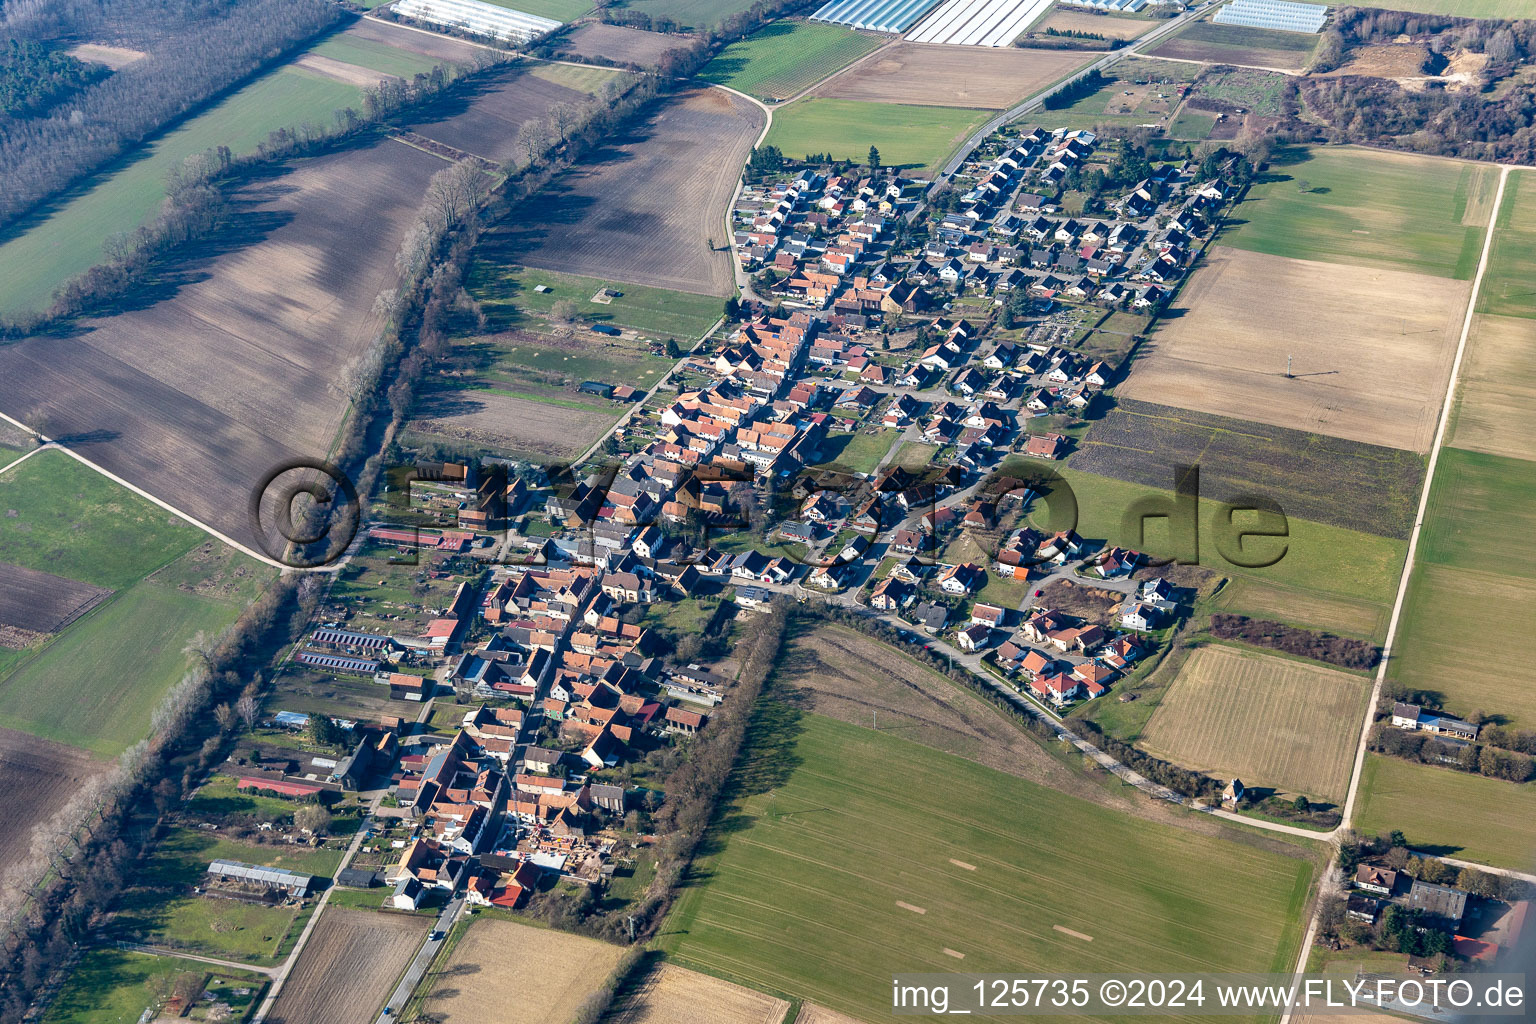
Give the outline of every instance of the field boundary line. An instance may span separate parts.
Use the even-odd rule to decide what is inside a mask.
[[[1436,468],[1454,405],[1457,385],[1467,343],[1476,314],[1476,306],[1489,258],[1511,166],[1501,164],[1499,180],[1477,270],[1474,276],[1456,352],[1427,466],[1419,502],[1389,623],[1357,750],[1349,789],[1341,815],[1341,822],[1331,835],[1342,833],[1351,823],[1372,725],[1390,661],[1393,643],[1413,571],[1418,542],[1427,511]],[[1304,936],[1294,973],[1297,977],[1304,973],[1319,924],[1320,907],[1314,910]],[[1279,1024],[1291,1024],[1293,1008],[1287,1005]],[[1322,883],[1337,860],[1336,849],[1324,871]]]
[[[5,473],[18,466],[39,453],[55,446],[50,443],[38,446],[31,451],[26,453],[4,467],[0,467],[0,473]]]
[[[1413,527],[1410,533],[1406,555],[1384,641],[1366,719],[1363,725],[1350,787],[1343,809],[1340,830],[1348,826],[1351,821],[1374,713],[1390,666],[1393,645],[1413,571],[1420,535],[1426,518],[1436,470],[1453,411],[1462,364],[1477,310],[1477,303],[1491,252],[1499,213],[1511,167],[1503,164],[1477,270],[1472,283],[1462,326],[1430,453]]]

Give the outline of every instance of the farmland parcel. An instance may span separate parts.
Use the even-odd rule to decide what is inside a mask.
[[[1366,759],[1355,827],[1367,834],[1387,835],[1393,829],[1402,830],[1413,847],[1439,847],[1449,856],[1520,871],[1530,871],[1536,843],[1536,787],[1497,780],[1370,753]]]
[[[485,243],[483,258],[584,276],[705,295],[726,296],[735,288],[723,218],[744,162],[763,124],[763,113],[753,103],[719,90],[700,90],[675,98],[643,123],[616,138],[582,165],[570,170],[511,213]]]
[[[258,543],[246,510],[251,490],[271,469],[296,457],[325,456],[347,407],[343,371],[375,338],[381,323],[371,312],[376,295],[397,282],[394,254],[433,174],[448,165],[436,156],[388,139],[295,164],[285,176],[247,183],[235,197],[235,214],[219,253],[195,259],[161,281],[162,288],[138,309],[85,321],[69,337],[37,336],[0,349],[0,410],[70,442],[82,454],[214,528],[247,543]],[[582,95],[516,68],[417,131],[429,135],[441,125],[446,137],[495,157],[516,118],[540,115],[556,98]]]
[[[1422,452],[1428,449],[1446,387],[1469,288],[1465,283],[1414,273],[1292,259],[1215,246],[1177,298],[1178,315],[1161,323],[1119,393],[1128,397],[1377,445]]]
[[[1277,656],[1243,652],[1223,645],[1209,645],[1194,652],[1181,667],[1177,680],[1158,706],[1142,738],[1145,749],[1187,767],[1227,778],[1240,777],[1250,787],[1273,788],[1286,795],[1302,794],[1338,804],[1345,796],[1370,684],[1365,677]]]
[[[417,917],[332,907],[324,911],[266,1019],[273,1024],[298,1024],[309,1021],[323,1021],[327,1024],[369,1024],[374,1018],[390,987],[415,954],[430,927],[430,921]]]
[[[815,96],[833,99],[968,108],[1004,109],[1041,90],[1100,55],[1078,51],[1016,48],[959,48],[944,45],[901,42],[830,80],[817,90]]]
[[[866,161],[870,145],[878,148],[883,165],[911,168],[920,173],[932,173],[987,116],[983,110],[932,107],[906,104],[862,102],[818,97],[801,100],[776,113],[766,141],[794,159],[817,153],[830,153],[834,160]]]
[[[682,969],[674,965],[660,964],[629,993],[611,1018],[614,1024],[681,1024],[701,1020],[713,1024],[779,1024],[789,1008],[789,1002],[708,975]]]
[[[891,736],[819,717],[779,713],[770,729],[754,729],[724,820],[731,825],[664,927],[663,943],[675,960],[760,988],[801,997],[872,1023],[890,1020],[889,977],[894,970],[953,971],[953,951],[964,954],[966,971],[1036,969],[1115,970],[1280,970],[1293,960],[1312,870],[1307,860],[1277,852],[1265,841],[1229,841],[1139,820]],[[1093,886],[1041,885],[1040,864],[1094,864]],[[1216,874],[1228,882],[1217,892],[1207,883]],[[1238,904],[1226,897],[1231,890],[1245,894]]]
[[[507,918],[482,916],[474,920],[454,947],[442,977],[432,983],[422,1009],[445,1024],[567,1024],[589,996],[598,990],[617,965],[623,952],[622,948],[575,935],[522,924]],[[461,983],[455,972],[475,975],[473,984]]]
[[[772,23],[748,38],[728,46],[706,66],[701,75],[706,79],[765,99],[780,100],[790,97],[846,66],[880,45],[880,38],[832,25],[808,22],[779,21]]]

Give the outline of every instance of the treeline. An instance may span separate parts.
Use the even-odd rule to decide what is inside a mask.
[[[208,712],[220,700],[254,700],[262,684],[255,668],[273,646],[291,639],[307,619],[323,582],[312,576],[287,576],[271,585],[226,632],[216,637],[198,636],[191,648],[200,663],[173,688],[153,715],[151,737],[124,752],[115,769],[90,779],[52,818],[35,828],[28,855],[9,864],[0,883],[0,911],[4,932],[0,942],[0,1024],[20,1023],[52,974],[70,962],[76,946],[101,927],[104,913],[121,894],[138,853],[157,838],[157,820],[181,806],[186,795],[225,754],[227,735]]]
[[[1016,40],[1014,45],[1018,47],[1037,49],[1071,49],[1094,50],[1100,49],[1115,50],[1126,45],[1126,40],[1107,37],[1101,34],[1074,30],[1062,30],[1048,27],[1043,33],[1023,36]]]
[[[1273,621],[1226,613],[1216,613],[1211,616],[1210,632],[1217,638],[1234,640],[1351,669],[1370,669],[1378,663],[1380,655],[1379,647],[1368,641],[1297,628]]]
[[[1201,773],[1191,771],[1155,757],[1105,733],[1096,723],[1084,719],[1075,723],[1086,739],[1114,758],[1145,777],[1191,799],[1207,799],[1219,797],[1224,787],[1215,779]]]
[[[1388,723],[1378,723],[1373,730],[1369,745],[1373,751],[1425,764],[1442,765],[1473,774],[1514,782],[1526,782],[1536,773],[1531,756],[1501,749],[1485,743],[1447,743],[1427,733],[1396,728]]]
[[[67,95],[102,77],[107,69],[80,61],[60,49],[34,41],[10,38],[0,50],[0,111],[17,118],[27,117],[42,111]]]
[[[1351,49],[1365,45],[1393,43],[1403,36],[1426,43],[1433,59],[1458,50],[1486,54],[1490,62],[1483,74],[1496,78],[1507,74],[1511,65],[1536,53],[1536,20],[1505,21],[1456,17],[1451,15],[1419,14],[1369,8],[1343,7],[1336,11],[1332,22],[1323,35],[1311,65],[1313,71],[1331,71],[1347,60]]]
[[[242,178],[286,160],[346,144],[390,118],[441,97],[467,73],[497,63],[486,55],[472,69],[442,64],[408,82],[391,78],[365,90],[362,114],[349,107],[336,113],[332,126],[306,124],[274,130],[251,153],[236,155],[225,145],[188,157],[167,175],[166,195],[156,216],[133,231],[111,236],[104,245],[105,260],[60,286],[49,309],[40,315],[26,316],[0,326],[0,337],[32,333],[45,323],[100,310],[137,287],[184,246],[214,236],[227,224],[230,208],[225,194]]]
[[[1045,98],[1043,105],[1045,109],[1052,110],[1063,109],[1096,92],[1111,81],[1099,71],[1095,69],[1063,86]]]
[[[0,193],[0,225],[4,225],[164,127],[171,120],[186,115],[204,101],[342,19],[341,9],[322,0],[250,0],[189,21],[183,31],[158,40],[150,54],[79,92],[73,101],[40,117],[13,121],[0,134],[0,177],[7,185]],[[154,3],[142,3],[146,17],[161,14]]]
[[[1518,81],[1498,99],[1472,92],[1431,89],[1412,92],[1382,78],[1350,77],[1302,80],[1301,93],[1308,108],[1328,122],[1330,141],[1365,143],[1426,154],[1503,162],[1536,163],[1536,82]]]

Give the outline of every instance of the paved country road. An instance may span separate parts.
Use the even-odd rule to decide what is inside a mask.
[[[389,1024],[394,1021],[438,953],[465,905],[464,896],[457,896],[446,905],[434,924],[433,928],[382,1010],[378,1019],[378,1024]]]

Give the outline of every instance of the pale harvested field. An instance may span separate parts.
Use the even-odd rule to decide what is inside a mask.
[[[1103,15],[1081,10],[1074,10],[1058,7],[1033,29],[1036,33],[1043,33],[1047,29],[1093,33],[1112,39],[1129,39],[1139,37],[1155,25],[1157,21]]]
[[[687,970],[671,964],[662,964],[634,991],[625,997],[623,1004],[609,1019],[615,1024],[779,1024],[789,1007],[789,1002],[714,977]]]
[[[842,1013],[809,1003],[803,1003],[800,1011],[795,1020],[795,1024],[863,1024],[857,1019]]]
[[[147,56],[144,51],[111,45],[92,43],[82,43],[68,49],[67,53],[81,60],[103,64],[114,70],[127,66]]]
[[[430,919],[404,915],[329,906],[323,914],[266,1019],[271,1024],[371,1024],[390,989],[420,947],[430,927]]]
[[[489,391],[443,391],[428,393],[418,403],[410,429],[460,441],[510,448],[555,459],[572,457],[583,453],[623,412],[621,405],[575,409]]]
[[[1536,369],[1536,322],[1528,318],[1480,315],[1475,320],[1460,373],[1458,405],[1449,444],[1457,448],[1528,460],[1536,459]]]
[[[512,262],[572,274],[707,295],[728,295],[734,288],[730,255],[719,248],[727,242],[723,218],[746,158],[763,125],[764,113],[750,102],[717,89],[690,92],[664,106],[658,114],[615,139],[509,215],[490,244]],[[712,237],[717,252],[707,246]]]
[[[599,989],[616,967],[624,952],[623,948],[572,934],[524,925],[507,919],[483,918],[474,922],[457,945],[422,1009],[443,1024],[568,1024],[589,994]]]
[[[14,864],[26,858],[30,846],[33,828],[58,810],[87,780],[110,766],[79,749],[10,729],[0,729],[0,790],[7,794],[4,812],[0,816],[0,863]]]
[[[1246,784],[1338,803],[1345,795],[1370,686],[1368,678],[1319,665],[1212,644],[1197,650],[1185,661],[1179,675],[1150,720],[1139,744],[1149,751],[1190,768],[1226,778],[1240,777]]]
[[[1215,246],[1179,296],[1174,314],[1160,325],[1119,390],[1122,396],[1424,453],[1431,443],[1469,291],[1469,283],[1413,273],[1285,258]],[[1293,378],[1285,377],[1287,355],[1294,357]]]
[[[563,37],[558,44],[558,54],[590,58],[598,57],[642,67],[653,66],[667,50],[685,47],[692,42],[692,37],[670,35],[622,26],[594,22],[585,24]]]
[[[819,97],[889,103],[992,109],[1005,109],[1103,55],[1097,52],[1006,47],[995,48],[903,42],[887,49],[832,78],[813,94]]]
[[[324,457],[340,422],[347,400],[336,383],[348,363],[364,351],[381,326],[370,310],[377,294],[397,281],[393,256],[432,175],[446,165],[437,158],[391,141],[298,163],[288,175],[247,185],[238,195],[235,222],[220,251],[185,267],[175,283],[123,314],[84,321],[72,337],[37,336],[0,349],[0,410],[69,443],[82,455],[242,542],[255,539],[246,510],[251,489],[273,466],[296,456]]]
[[[785,649],[773,681],[775,695],[798,707],[852,724],[869,727],[966,758],[1020,777],[1068,791],[1076,790],[1082,780],[989,704],[890,646],[846,629],[824,627],[795,635]]]
[[[463,40],[435,33],[418,31],[391,23],[364,17],[353,24],[341,35],[377,42],[437,59],[463,63],[472,62],[477,54],[485,49]]]
[[[372,88],[385,78],[395,77],[382,72],[341,61],[318,54],[303,54],[293,62],[293,66],[300,67],[335,80],[364,88]]]

